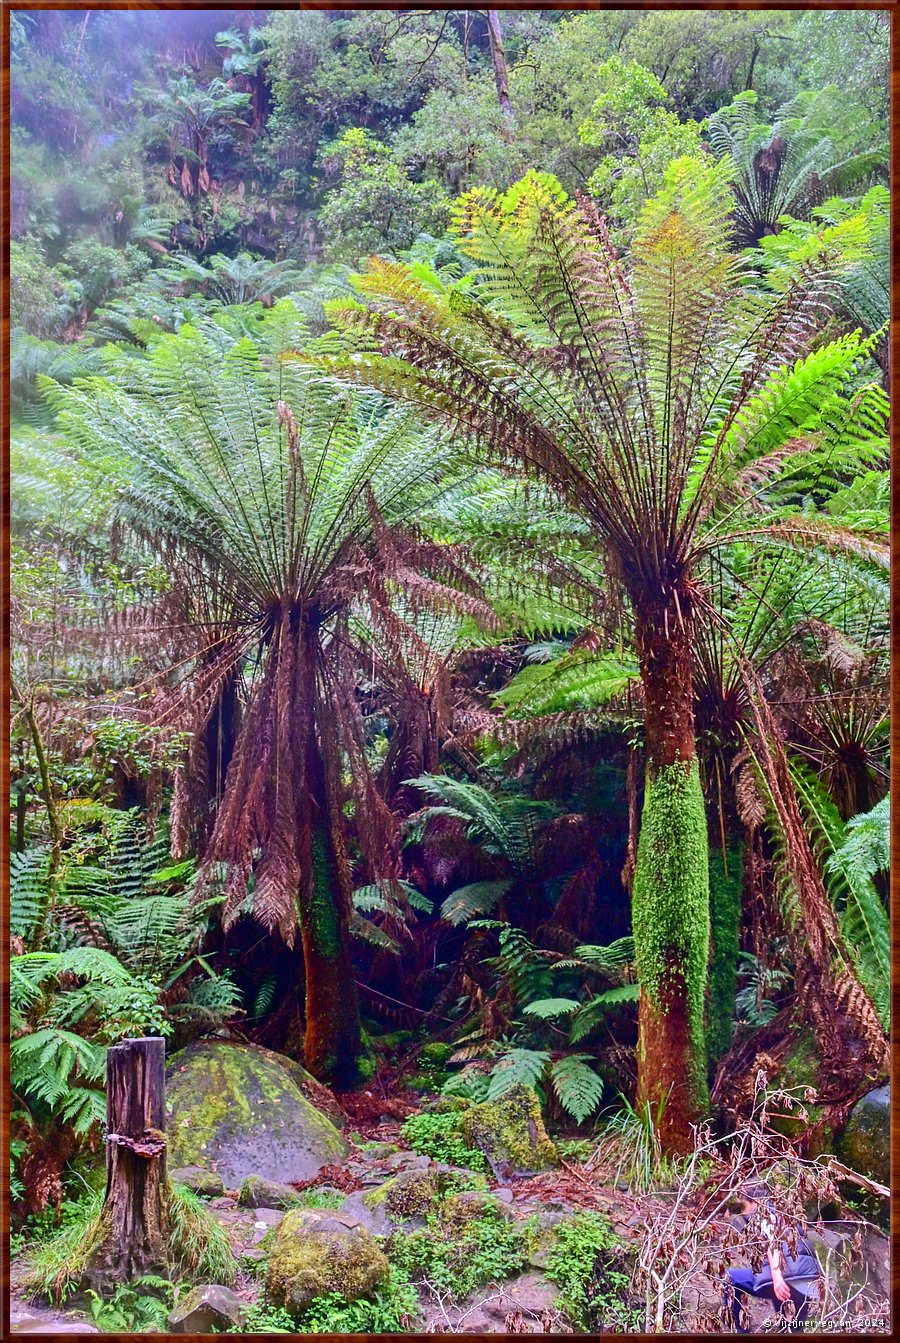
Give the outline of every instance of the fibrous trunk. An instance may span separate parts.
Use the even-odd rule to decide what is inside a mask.
[[[648,1104],[667,1152],[684,1153],[692,1146],[691,1126],[704,1116],[708,1107],[704,1014],[710,929],[707,821],[695,748],[693,706],[690,605],[686,593],[654,603],[635,601],[636,636],[645,702],[646,784],[632,896],[632,918],[640,993],[638,1059],[638,1104]]]
[[[306,1067],[317,1079],[339,1090],[348,1089],[360,1080],[364,1053],[356,981],[351,952],[349,924],[351,901],[347,863],[335,825],[335,808],[330,806],[325,783],[326,771],[316,742],[309,744],[307,777],[314,814],[310,833],[311,855],[310,871],[301,888],[300,923],[306,985],[304,1058]]]

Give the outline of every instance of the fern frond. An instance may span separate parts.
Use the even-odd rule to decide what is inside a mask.
[[[550,1067],[550,1078],[555,1092],[562,1106],[580,1124],[596,1111],[604,1095],[603,1082],[591,1066],[590,1054],[569,1054],[553,1062]]]

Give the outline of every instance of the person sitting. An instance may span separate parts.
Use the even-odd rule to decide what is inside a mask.
[[[802,1332],[812,1301],[819,1298],[820,1269],[813,1248],[798,1230],[793,1254],[785,1240],[775,1241],[777,1215],[765,1184],[751,1184],[743,1187],[739,1195],[742,1215],[749,1221],[755,1221],[755,1229],[766,1244],[765,1261],[759,1273],[743,1268],[729,1268],[724,1292],[738,1333],[751,1333],[747,1301],[750,1296],[773,1302],[781,1319],[780,1332]],[[789,1302],[793,1307],[792,1319],[785,1310]]]

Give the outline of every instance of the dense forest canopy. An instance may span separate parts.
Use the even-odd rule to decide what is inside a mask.
[[[846,1134],[888,1073],[888,16],[867,10],[410,10],[11,11],[11,814],[12,1194],[21,1291],[85,1296],[101,1328],[161,1327],[175,1281],[245,1285],[230,1327],[334,1332],[460,1329],[483,1284],[546,1275],[525,1319],[579,1331],[715,1328],[696,1282],[730,1263],[715,1222],[750,1170],[770,1176],[784,1205],[873,1215],[886,1170]],[[107,1049],[133,1037],[164,1037],[184,1125],[197,1126],[180,1073],[223,1048],[246,1069],[286,1068],[295,1108],[317,1106],[322,1175],[284,1168],[276,1195],[244,1180],[237,1214],[213,1162],[193,1190],[218,1192],[220,1219],[163,1166],[134,1285],[111,1294],[113,1175],[101,1214]],[[347,1200],[372,1244],[362,1276],[299,1295],[297,1269],[278,1237],[235,1265],[240,1216],[262,1207],[322,1218]],[[413,1176],[416,1152],[429,1185],[408,1208],[392,1188],[376,1216],[360,1189]],[[682,1209],[684,1278],[656,1272],[678,1260],[664,1200]],[[821,1317],[845,1329],[856,1297],[839,1285]],[[645,1202],[615,1231],[603,1195]],[[562,1199],[556,1223],[532,1224],[549,1197]],[[519,1221],[493,1198],[510,1186]],[[531,1146],[504,1134],[524,1121]]]

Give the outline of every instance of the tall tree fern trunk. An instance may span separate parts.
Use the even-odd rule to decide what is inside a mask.
[[[692,676],[692,628],[689,599],[682,589],[677,600],[671,594],[667,602],[635,601],[636,636],[645,702],[646,784],[632,895],[632,918],[640,993],[638,1059],[638,1103],[648,1102],[654,1117],[661,1113],[659,1127],[664,1148],[680,1154],[691,1149],[691,1125],[704,1115],[708,1107],[704,1014],[710,929],[707,823],[695,747]]]
[[[317,744],[311,744],[308,754],[308,781],[314,813],[310,834],[311,871],[300,894],[300,924],[306,984],[305,1003],[306,1028],[304,1044],[305,1066],[317,1079],[341,1091],[352,1087],[365,1077],[366,1067],[355,974],[352,961],[349,926],[350,908],[349,876],[345,859],[335,839],[327,796],[324,765]]]

